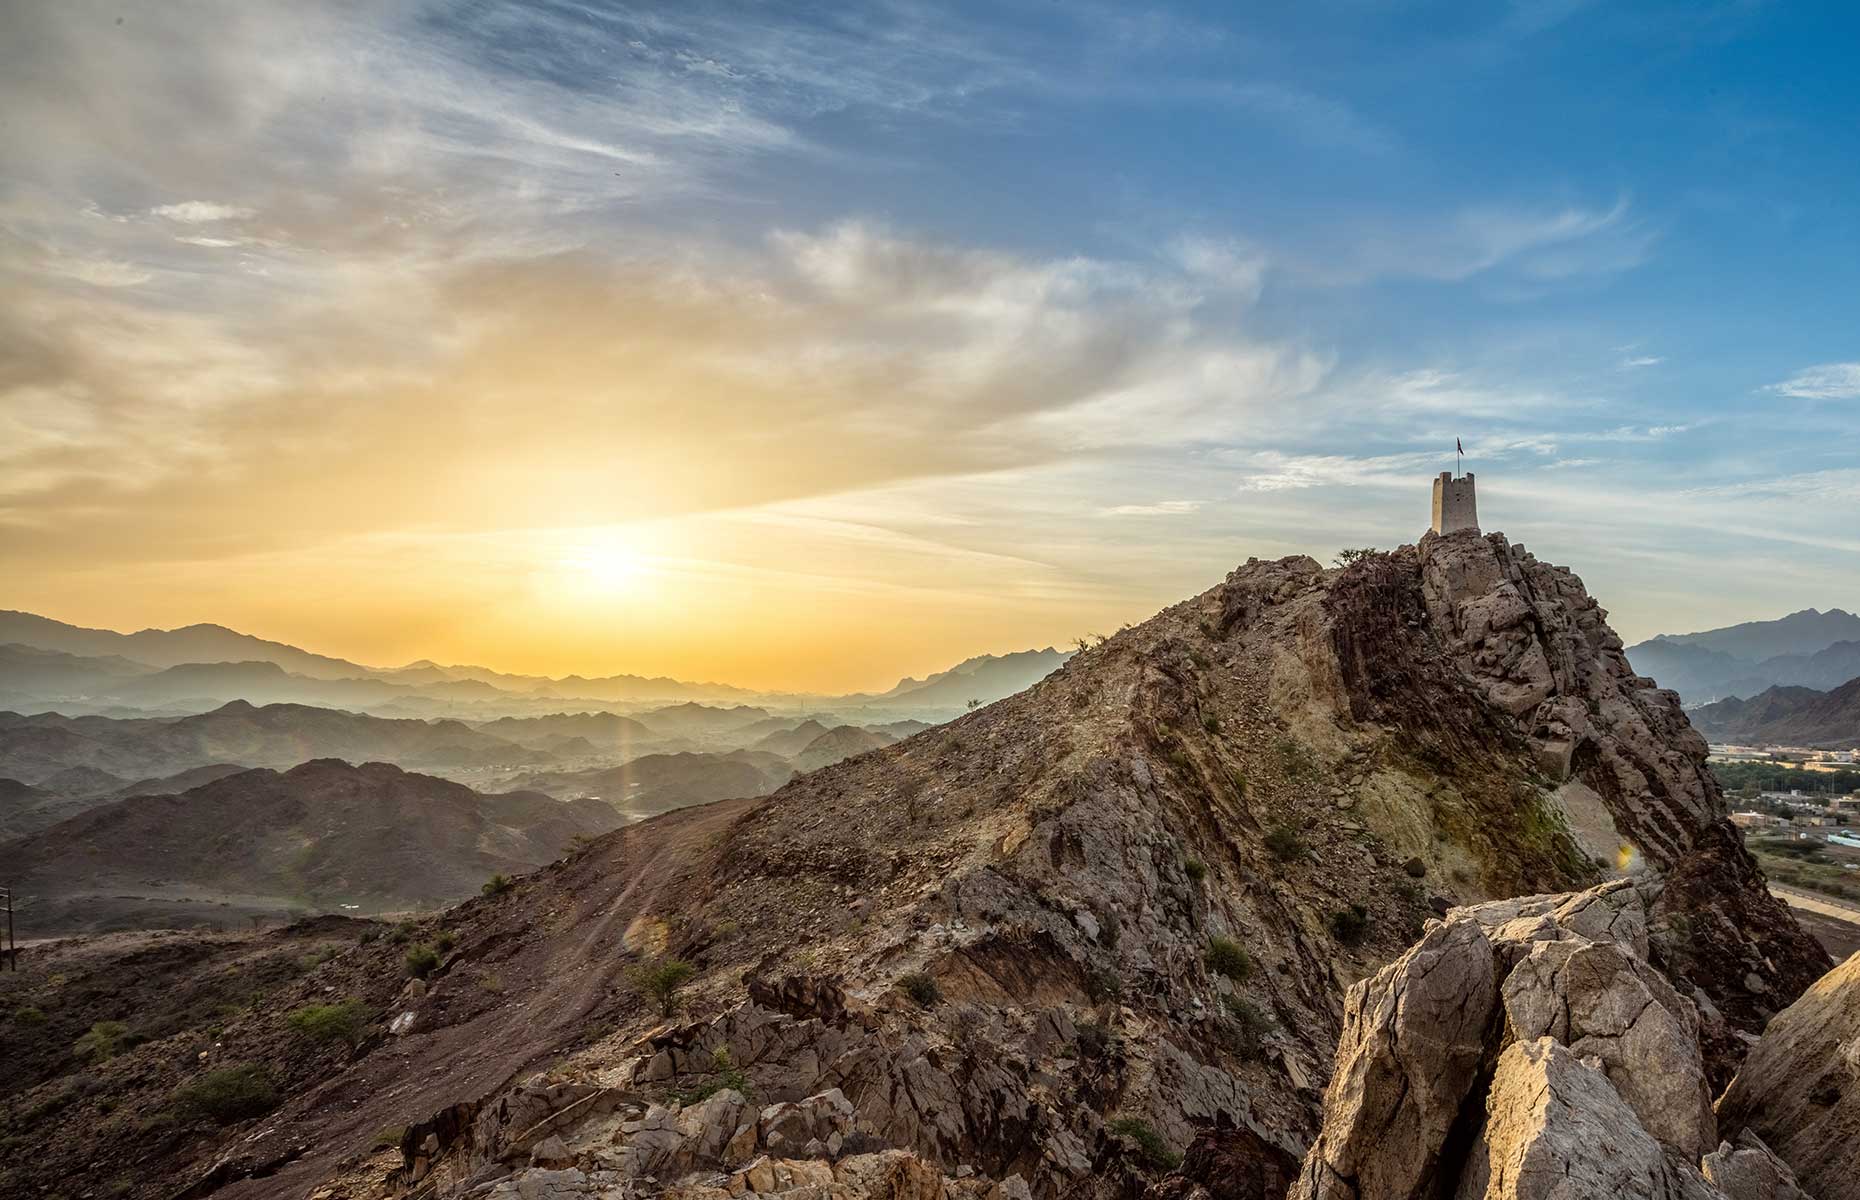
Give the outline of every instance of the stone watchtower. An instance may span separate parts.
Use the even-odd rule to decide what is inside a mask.
[[[1443,472],[1433,481],[1432,512],[1432,529],[1436,534],[1443,535],[1466,531],[1479,532],[1473,474],[1469,473],[1456,478],[1449,472]]]

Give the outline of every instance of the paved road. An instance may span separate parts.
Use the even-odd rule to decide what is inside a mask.
[[[1860,924],[1860,907],[1827,897],[1821,896],[1772,883],[1770,887],[1771,893],[1789,905],[1856,924]]]
[[[1793,908],[1799,921],[1829,952],[1837,962],[1860,950],[1860,909],[1845,904],[1840,901],[1772,884],[1770,892]]]

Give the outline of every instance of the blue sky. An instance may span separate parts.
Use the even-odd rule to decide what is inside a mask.
[[[1466,441],[1486,523],[1583,574],[1628,638],[1855,603],[1856,410],[1860,408],[1860,85],[1851,63],[1860,13],[1838,4],[1351,3],[1285,5],[594,4],[19,6],[0,16],[1,306],[0,566],[27,582],[13,603],[110,626],[219,619],[359,657],[504,656],[497,666],[753,674],[755,684],[860,684],[1140,618],[1249,557],[1412,541],[1426,524],[1427,480]],[[559,563],[599,562],[628,588],[544,601]],[[692,600],[721,587],[765,602],[771,625]],[[693,629],[705,622],[767,652],[707,658]],[[507,620],[459,616],[465,595],[505,606]],[[461,561],[525,583],[460,582]],[[784,637],[802,612],[821,616],[818,637]]]

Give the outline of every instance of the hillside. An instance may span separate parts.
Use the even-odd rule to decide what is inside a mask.
[[[10,881],[39,934],[114,923],[115,903],[127,894],[155,899],[188,898],[210,916],[210,905],[224,898],[267,903],[278,911],[346,905],[373,912],[453,901],[474,893],[491,874],[525,872],[560,855],[576,836],[604,833],[620,823],[616,811],[596,801],[563,802],[535,793],[483,795],[463,786],[377,762],[355,767],[335,760],[315,760],[281,773],[263,769],[240,772],[179,794],[134,797],[97,806],[47,829],[0,845],[0,876]]]
[[[0,713],[0,775],[35,784],[71,767],[95,768],[129,780],[174,773],[218,763],[285,768],[313,758],[341,758],[352,762],[385,761],[409,767],[443,770],[472,766],[538,764],[554,759],[548,752],[526,748],[458,722],[383,718],[311,706],[281,704],[258,706],[235,700],[209,712],[186,717],[122,719]]]
[[[822,733],[808,742],[804,748],[792,757],[796,770],[803,772],[816,770],[847,758],[884,747],[895,740],[887,735],[851,726],[842,725]]]
[[[1860,678],[1854,678],[1828,692],[1801,687],[1773,687],[1747,700],[1732,698],[1699,707],[1691,714],[1693,722],[1707,736],[1719,741],[1842,749],[1860,747]]]
[[[38,1149],[8,1166],[14,1188],[46,1187],[81,1168],[141,1195],[299,1196],[326,1182],[338,1196],[537,1193],[598,1177],[652,1195],[678,1172],[681,1117],[643,1106],[740,1084],[767,1110],[748,1136],[795,1172],[847,1152],[884,1174],[845,1184],[849,1196],[992,1196],[1135,1196],[1202,1130],[1225,1128],[1292,1158],[1311,1145],[1345,1013],[1344,989],[1397,957],[1431,917],[1456,904],[1590,885],[1624,871],[1647,896],[1644,955],[1702,1006],[1706,1072],[1722,1084],[1752,1033],[1826,969],[1826,957],[1763,887],[1675,698],[1635,674],[1580,581],[1493,536],[1432,537],[1337,571],[1300,558],[1246,564],[1213,589],[1079,655],[1030,690],[899,743],[801,776],[773,796],[688,809],[621,830],[522,881],[510,896],[472,901],[414,931],[430,938],[441,919],[457,944],[425,984],[399,990],[396,947],[363,945],[274,999],[273,1009],[351,994],[380,1014],[356,1052],[316,1052],[292,1039],[278,1012],[243,1013],[219,1031],[213,1065],[262,1064],[280,1091],[276,1109],[223,1133],[195,1120],[157,1142],[136,1132],[135,1118],[199,1072],[183,1038],[136,1048],[63,1106],[59,1126],[96,1129],[81,1145],[26,1126]],[[670,1025],[638,988],[636,969],[676,957],[696,968]],[[689,1128],[734,1143],[730,1094],[687,1110]],[[370,1150],[392,1126],[408,1127],[398,1150]]]
[[[544,771],[518,775],[505,780],[502,786],[539,791],[564,799],[595,796],[633,819],[724,799],[765,795],[790,780],[796,770],[785,757],[764,752],[747,750],[724,753],[678,753],[645,755],[617,767],[570,771]]]
[[[36,787],[0,777],[0,842],[42,830],[96,806],[114,800],[138,795],[175,794],[249,768],[233,764],[211,764],[164,777],[125,782],[105,773],[77,767],[58,773]],[[77,786],[81,778],[85,786]]]
[[[665,740],[661,734],[634,719],[607,712],[582,712],[578,713],[559,713],[527,718],[507,717],[475,724],[477,731],[507,742],[536,749],[554,749],[566,739],[581,738],[601,753],[618,754],[639,753],[641,747]]]
[[[796,725],[771,732],[750,743],[748,748],[792,758],[808,748],[815,740],[829,732],[829,728],[818,720],[810,718]],[[759,721],[753,729],[764,724]]]

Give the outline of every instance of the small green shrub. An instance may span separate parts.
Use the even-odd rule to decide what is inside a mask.
[[[1295,779],[1304,777],[1314,772],[1317,766],[1308,748],[1294,738],[1282,735],[1278,740],[1276,748],[1281,762],[1281,767],[1287,776]]]
[[[95,1061],[106,1061],[123,1049],[128,1032],[127,1026],[118,1021],[102,1021],[93,1024],[88,1031],[73,1044],[73,1052],[80,1058]]]
[[[500,872],[495,874],[481,886],[481,893],[487,897],[494,897],[502,895],[511,891],[515,885],[514,881],[508,876]]]
[[[1253,965],[1249,954],[1239,943],[1227,937],[1216,935],[1209,938],[1204,954],[1204,963],[1209,971],[1236,981],[1242,981],[1252,973]]]
[[[1290,862],[1302,859],[1308,854],[1308,848],[1298,830],[1290,824],[1281,823],[1273,827],[1267,834],[1264,840],[1265,847],[1274,858],[1282,862]]]
[[[1230,1048],[1241,1058],[1250,1061],[1258,1058],[1263,1048],[1264,1037],[1276,1027],[1276,1022],[1261,1008],[1245,996],[1229,995],[1222,999],[1229,1019],[1224,1023],[1224,1035]]]
[[[634,968],[630,976],[635,987],[640,993],[658,1004],[661,1016],[668,1017],[675,1011],[677,992],[697,973],[692,963],[669,957],[657,963]]]
[[[1244,800],[1247,794],[1247,779],[1245,773],[1237,769],[1232,772],[1230,777],[1232,785],[1238,798]]]
[[[418,929],[412,921],[403,921],[396,924],[389,934],[389,940],[396,944],[404,944],[410,941]]]
[[[367,1023],[368,1011],[359,1001],[346,1000],[336,1003],[307,1006],[293,1011],[286,1018],[287,1025],[295,1032],[313,1041],[324,1042],[340,1040],[354,1043]]]
[[[1207,866],[1199,860],[1190,858],[1183,861],[1183,869],[1191,883],[1200,884],[1205,878],[1207,874]]]
[[[933,1007],[941,1001],[942,995],[939,987],[932,977],[922,972],[913,972],[900,977],[896,985],[915,1003],[921,1008],[928,1009]]]
[[[1218,734],[1221,727],[1218,716],[1212,713],[1204,713],[1202,717],[1202,724],[1205,731],[1210,734]]]
[[[720,1048],[713,1054],[713,1069],[718,1076],[701,1087],[677,1094],[682,1106],[699,1103],[725,1090],[735,1090],[747,1100],[753,1098],[753,1086],[745,1072],[735,1065],[727,1048]]]
[[[424,943],[415,943],[406,950],[403,957],[405,966],[409,975],[415,978],[424,979],[440,966],[441,958],[439,952]]]
[[[29,1027],[43,1025],[48,1019],[46,1013],[38,1007],[29,1005],[15,1009],[12,1015],[12,1020],[19,1025]]]
[[[324,945],[313,951],[302,960],[302,964],[305,970],[313,970],[317,967],[337,957],[339,951],[334,946]]]
[[[441,929],[434,938],[434,947],[443,954],[453,949],[456,944],[456,937],[451,931]]]
[[[370,944],[379,939],[380,935],[379,929],[371,926],[362,930],[358,937],[358,944],[365,945]]]
[[[277,1092],[262,1069],[253,1063],[213,1070],[176,1090],[173,1098],[182,1109],[225,1125],[269,1112],[278,1102]]]
[[[1351,904],[1347,908],[1334,911],[1329,917],[1329,930],[1339,942],[1349,946],[1358,945],[1367,934],[1370,924],[1370,916],[1365,907],[1359,904]]]
[[[1182,1159],[1180,1154],[1173,1150],[1159,1133],[1145,1121],[1131,1117],[1116,1118],[1109,1123],[1109,1128],[1114,1134],[1126,1138],[1136,1144],[1138,1161],[1150,1169],[1160,1171],[1169,1171],[1180,1165]]]

